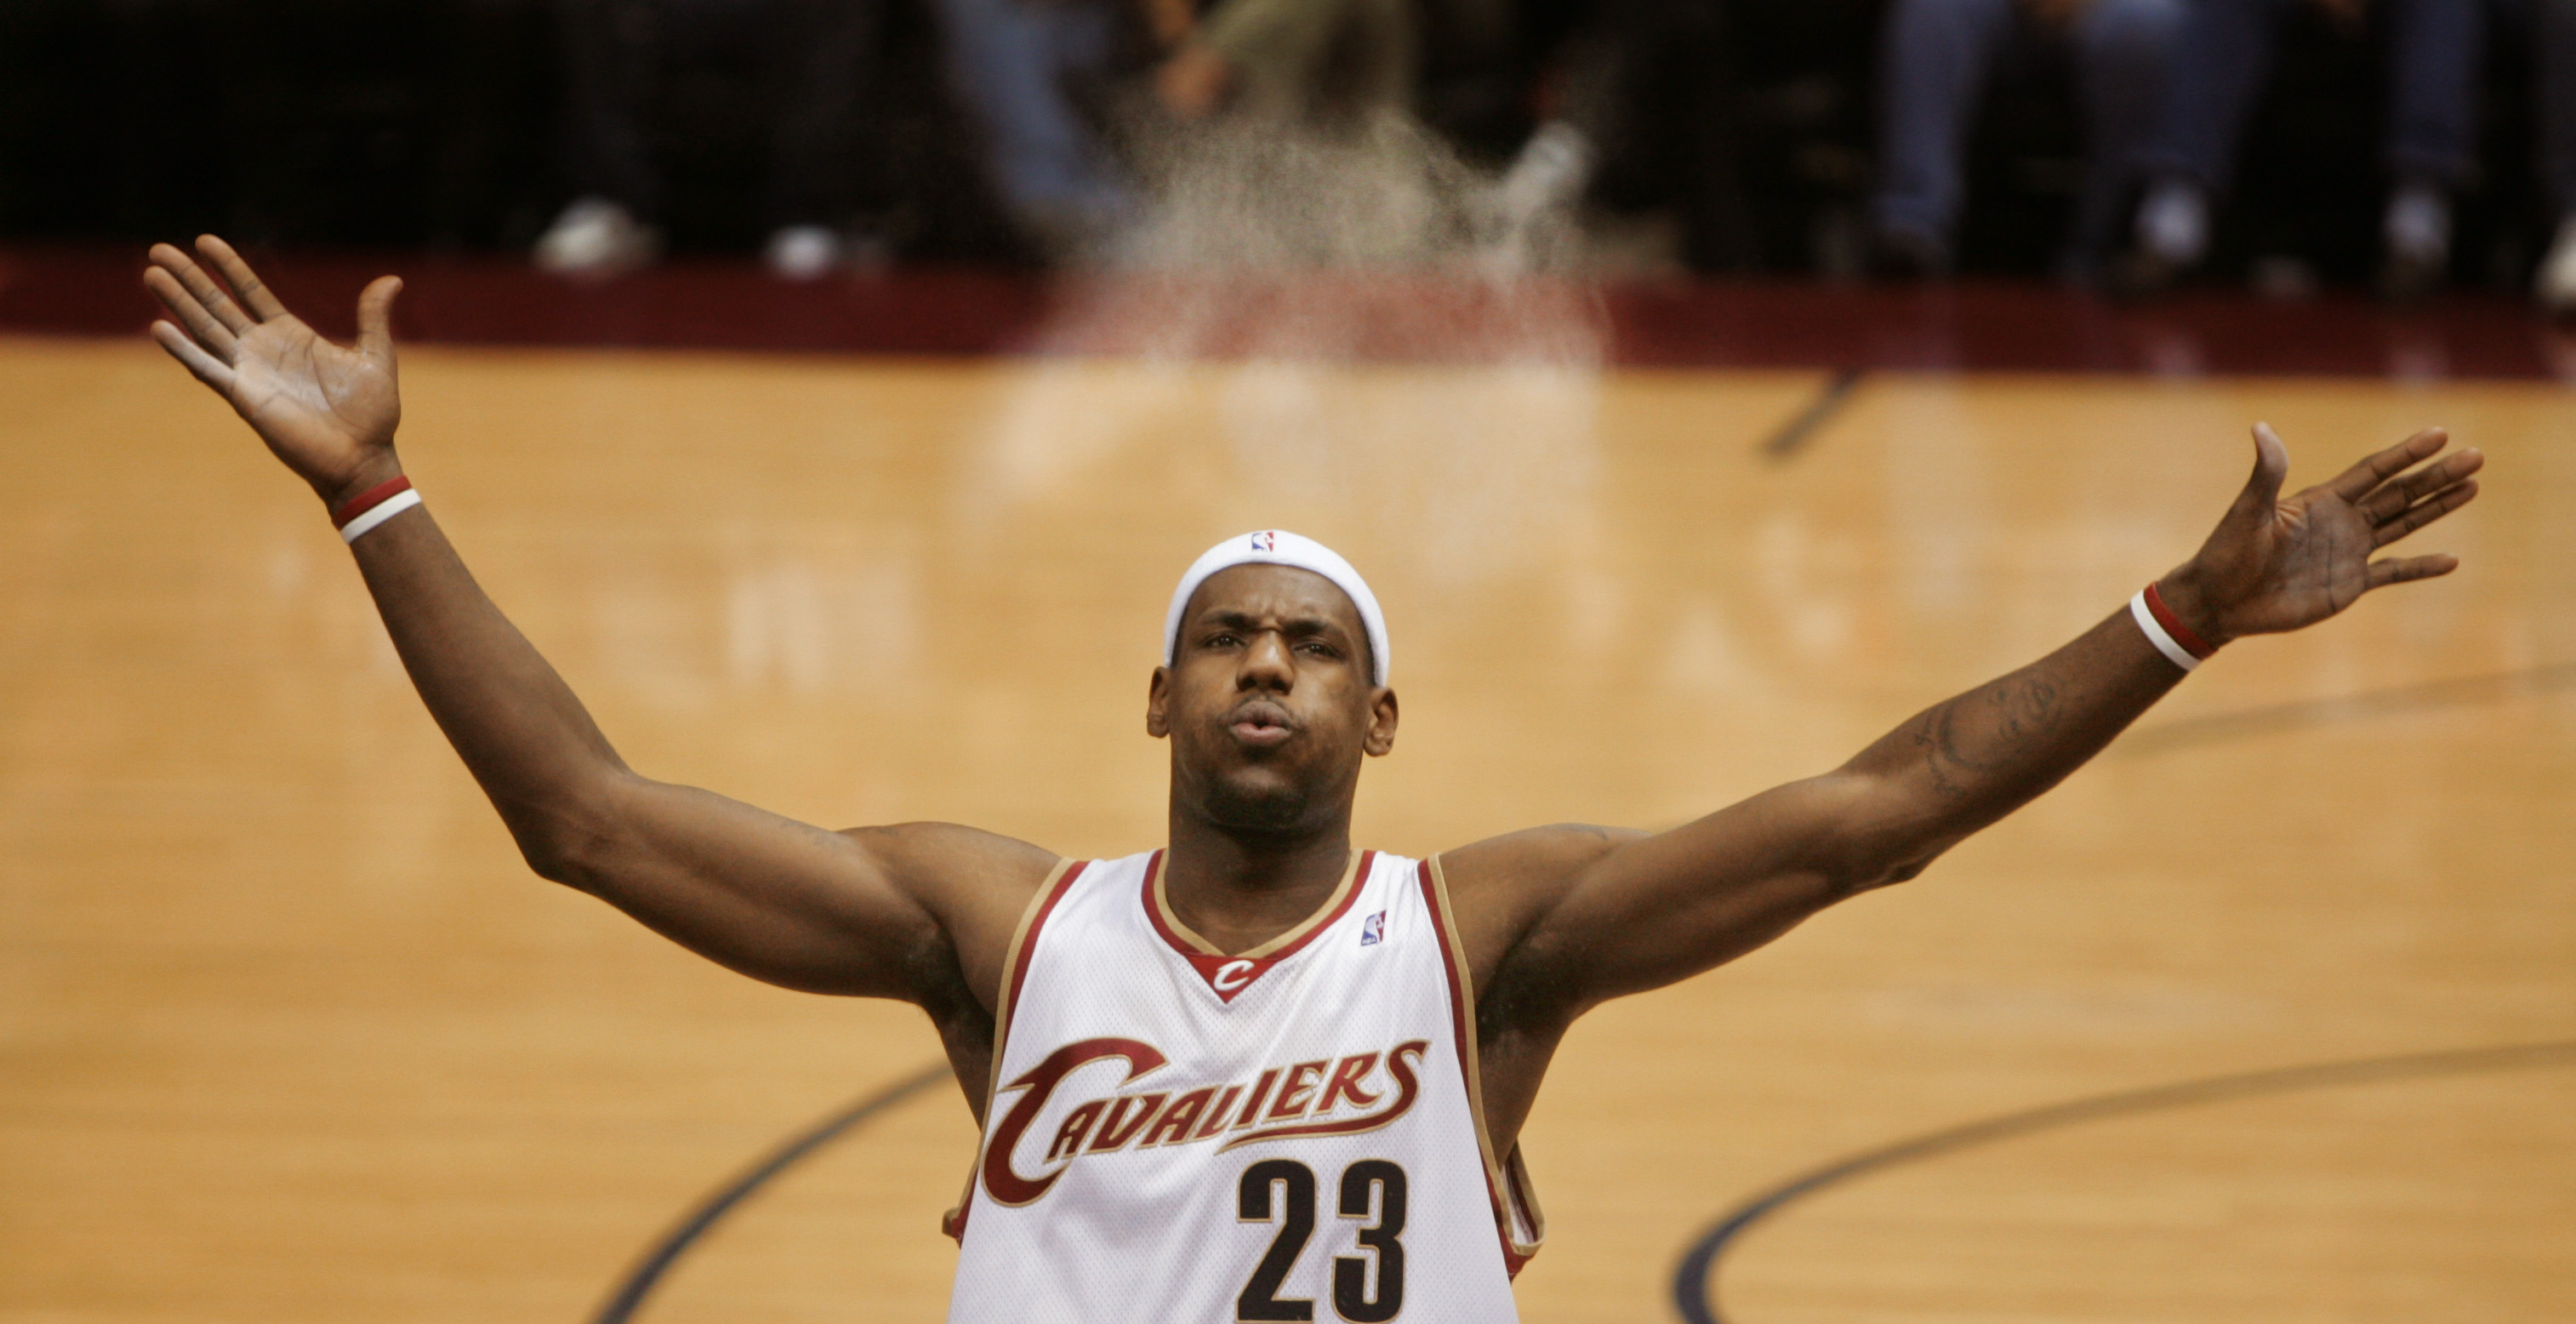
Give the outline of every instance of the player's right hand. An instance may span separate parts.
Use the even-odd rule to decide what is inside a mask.
[[[288,312],[231,247],[213,235],[198,239],[197,250],[224,278],[221,285],[185,253],[170,244],[154,245],[143,281],[178,320],[154,323],[153,338],[200,380],[223,396],[278,457],[333,505],[401,472],[392,444],[401,413],[389,312],[402,283],[394,276],[379,277],[363,291],[358,301],[359,339],[354,347],[335,346]]]

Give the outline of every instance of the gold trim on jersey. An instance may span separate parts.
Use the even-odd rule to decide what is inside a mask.
[[[1353,848],[1340,881],[1319,907],[1297,925],[1252,949],[1239,953],[1227,953],[1183,923],[1168,901],[1165,872],[1157,870],[1153,882],[1153,901],[1160,919],[1172,934],[1210,956],[1230,956],[1237,959],[1259,960],[1298,942],[1324,922],[1338,913],[1345,898],[1354,886],[1364,851]]]
[[[1068,871],[1087,862],[1065,857],[1059,859],[1032,894],[1017,922],[1006,950],[994,1011],[994,1029],[986,1095],[979,1117],[979,1142],[959,1204],[943,1216],[942,1229],[951,1237],[960,1240],[984,1162],[984,1140],[991,1132],[992,1108],[999,1090],[1015,981],[1031,927],[1053,897]]]
[[[1082,861],[1061,857],[1030,898],[1016,924],[1008,947],[997,995],[994,1038],[984,1115],[989,1120],[991,1106],[999,1087],[1016,977],[1029,931],[1067,871]]]
[[[1439,855],[1424,861],[1438,909],[1438,928],[1460,1006],[1454,1009],[1454,1032],[1462,1059],[1475,1136],[1491,1191],[1499,1206],[1501,1228],[1511,1253],[1523,1262],[1536,1255],[1546,1237],[1546,1223],[1525,1169],[1517,1139],[1509,1154],[1498,1161],[1487,1125],[1477,1041],[1476,999],[1472,973],[1456,921]]]

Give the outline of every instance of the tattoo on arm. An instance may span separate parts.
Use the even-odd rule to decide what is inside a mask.
[[[1967,795],[1976,788],[1969,783],[2010,769],[2033,742],[2049,739],[2059,712],[2059,690],[2045,675],[2013,676],[1930,709],[1915,720],[1909,734],[1935,787],[1949,796]]]

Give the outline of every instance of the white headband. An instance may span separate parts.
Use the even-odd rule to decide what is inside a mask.
[[[1278,564],[1307,570],[1330,580],[1349,597],[1364,622],[1373,663],[1373,684],[1388,685],[1390,654],[1383,614],[1368,584],[1344,558],[1313,540],[1291,532],[1270,530],[1232,537],[1214,546],[1195,561],[1181,579],[1169,604],[1164,637],[1165,662],[1176,662],[1180,626],[1192,595],[1208,578],[1225,569],[1244,564]]]

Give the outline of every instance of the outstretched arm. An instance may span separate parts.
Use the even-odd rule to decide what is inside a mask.
[[[1452,853],[1446,865],[1454,886],[1487,899],[1460,920],[1490,967],[1487,987],[1539,1024],[1557,1023],[1606,998],[1673,982],[1753,949],[1840,898],[1913,877],[1946,849],[2049,789],[2099,751],[2185,675],[2124,608],[2040,661],[1920,713],[1829,774],[1782,786],[1662,835],[1554,827],[1497,839]],[[2466,449],[2429,464],[2447,438],[2432,429],[2366,459],[2329,483],[2281,499],[2287,453],[2268,427],[2257,426],[2255,474],[2197,555],[2159,582],[2164,600],[2187,630],[2212,647],[2245,635],[2295,630],[2334,615],[2373,588],[2450,573],[2458,563],[2448,555],[2371,559],[2379,549],[2470,502],[2482,456]]]
[[[482,591],[426,509],[414,506],[354,540],[351,550],[417,691],[539,874],[594,894],[696,951],[760,979],[809,990],[952,1002],[961,978],[987,1006],[1011,925],[1053,858],[1031,846],[971,830],[936,825],[829,833],[710,793],[642,778],[627,768],[566,684]],[[155,246],[144,280],[178,321],[155,323],[154,338],[251,424],[273,452],[333,509],[403,473],[393,442],[400,411],[389,317],[400,281],[381,277],[361,294],[357,345],[332,345],[287,312],[232,249],[209,235],[198,246],[230,289],[172,245]]]

